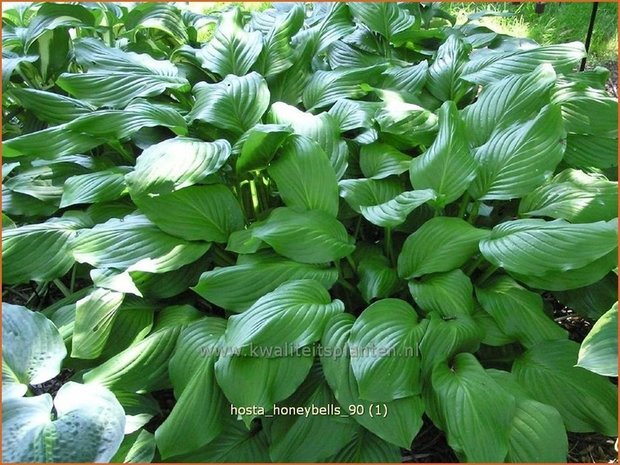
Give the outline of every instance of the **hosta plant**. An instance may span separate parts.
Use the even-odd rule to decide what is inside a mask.
[[[283,4],[250,13],[235,7],[205,16],[161,2],[137,5],[45,3],[3,9],[3,283],[9,294],[26,298],[3,308],[3,452],[5,461],[342,462],[398,461],[423,428],[438,427],[460,460],[478,462],[565,462],[568,432],[617,435],[617,391],[607,376],[617,376],[617,100],[605,93],[606,69],[576,71],[586,51],[580,42],[545,46],[496,33],[475,23],[480,14],[459,25],[436,4],[402,3]],[[596,324],[581,348],[553,318],[553,309],[565,306]],[[68,378],[53,399],[42,382]]]

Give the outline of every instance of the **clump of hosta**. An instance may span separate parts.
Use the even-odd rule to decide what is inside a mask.
[[[3,443],[4,461],[318,462],[397,462],[423,428],[438,427],[460,460],[478,462],[564,462],[567,458],[567,431],[617,435],[617,392],[607,376],[617,376],[617,101],[604,91],[607,70],[575,71],[586,52],[580,42],[545,46],[495,33],[473,22],[458,25],[435,4],[393,3],[284,4],[252,14],[236,8],[210,16],[181,11],[170,4],[44,4],[3,10],[3,284],[22,295],[35,291],[26,306],[4,306]],[[553,318],[554,300],[596,323],[581,348]],[[72,376],[54,397],[31,388],[54,377],[63,368]],[[174,395],[174,408],[165,415],[157,402]],[[52,446],[44,451],[35,443],[40,434]]]

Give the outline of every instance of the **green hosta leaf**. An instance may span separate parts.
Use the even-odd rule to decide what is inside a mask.
[[[306,85],[312,75],[311,63],[315,48],[318,42],[316,37],[309,37],[307,41],[302,41],[293,51],[288,58],[293,62],[292,66],[278,75],[276,79],[270,79],[270,89],[273,102],[286,104],[297,105],[302,99],[302,95]]]
[[[16,98],[20,105],[26,109],[31,111],[36,112],[37,118],[43,121],[51,123],[66,123],[91,112],[96,108],[80,100],[51,92],[28,88],[16,88],[11,88],[10,96]]]
[[[89,72],[76,74],[64,73],[57,79],[57,84],[76,98],[97,106],[106,106],[114,108],[123,108],[133,99],[139,97],[149,97],[159,95],[167,89],[187,90],[190,84],[184,77],[179,76],[177,68],[168,61],[158,61],[145,54],[138,54],[131,52],[124,52],[117,48],[109,48],[102,42],[92,38],[79,39],[74,43],[76,61],[81,65],[87,68]]]
[[[187,325],[205,315],[191,305],[184,304],[182,305],[174,305],[165,308],[158,313],[158,318],[154,327],[154,331],[174,329],[180,327],[182,328]]]
[[[101,385],[114,390],[120,390],[134,391],[143,390],[148,392],[169,387],[168,372],[168,363],[173,352],[180,329],[179,325],[161,329],[157,331],[94,368],[84,373],[83,378],[86,383]]]
[[[223,354],[215,364],[216,379],[227,398],[233,405],[251,410],[263,409],[265,413],[271,411],[275,404],[287,398],[293,394],[306,377],[313,364],[313,355],[293,355],[268,358],[260,354],[252,357],[229,355]],[[257,414],[248,413],[244,417],[246,427]],[[238,388],[242,385],[247,387],[243,389]]]
[[[396,147],[404,150],[413,147],[421,145],[427,145],[432,143],[437,132],[438,124],[438,118],[433,112],[418,105],[403,102],[401,97],[393,91],[383,91],[379,94],[386,104],[375,115],[375,119],[384,134],[384,139],[389,141]]]
[[[581,134],[588,134],[601,137],[618,138],[618,103],[617,99],[609,96],[606,91],[587,87],[579,83],[570,83],[572,84],[558,86],[553,95],[552,102],[561,106],[564,125],[567,132]]]
[[[116,312],[116,315],[109,331],[110,336],[107,340],[101,353],[101,360],[106,360],[116,355],[136,343],[144,339],[152,329],[154,322],[155,304],[132,296],[125,296],[123,303]],[[133,427],[136,429],[142,426],[150,419],[150,417],[137,425],[139,418],[132,422]]]
[[[91,112],[75,119],[65,125],[69,130],[86,134],[103,139],[124,139],[143,128],[160,126],[169,128],[174,132],[180,135],[187,135],[187,127],[184,119],[177,111],[167,106],[154,104],[144,101],[140,101],[131,104],[123,110],[106,110]]]
[[[226,129],[238,135],[248,130],[258,123],[268,107],[270,98],[270,92],[263,77],[253,72],[245,76],[240,77],[232,75],[227,76],[223,81],[212,84],[201,82],[194,86],[193,92],[196,98],[194,106],[187,116],[189,121],[200,120],[207,122],[219,128]]]
[[[317,115],[300,111],[299,109],[281,102],[277,102],[272,105],[268,118],[272,122],[279,124],[289,124],[295,133],[301,135],[308,137],[318,143],[328,156],[336,174],[337,179],[341,178],[347,167],[347,159],[348,151],[346,143],[340,137],[340,131],[338,122],[331,114],[323,112]]]
[[[310,21],[314,24],[308,31],[312,37],[316,37],[316,43],[313,49],[313,53],[319,53],[325,50],[331,43],[352,32],[355,26],[352,24],[349,5],[342,3],[336,2],[324,5],[322,8],[317,8],[315,13]]]
[[[606,379],[577,366],[579,345],[571,340],[542,342],[532,347],[515,361],[512,370],[520,384],[537,401],[554,406],[561,414],[568,431],[577,432],[597,432],[614,437],[617,433],[617,388]]]
[[[618,312],[617,303],[599,319],[592,328],[584,340],[579,351],[578,366],[598,374],[605,376],[612,376],[617,377],[618,355]]]
[[[490,284],[476,288],[476,296],[485,311],[494,319],[496,324],[505,335],[529,348],[541,341],[563,339],[567,339],[567,332],[544,313],[542,296],[527,290],[507,276],[502,276],[493,280]]]
[[[148,463],[152,462],[155,454],[156,447],[153,434],[145,430],[140,430],[126,436],[115,455],[111,458],[111,463]]]
[[[62,196],[60,203],[60,208],[78,204],[99,203],[112,201],[122,197],[126,190],[125,174],[129,173],[129,169],[125,167],[116,167],[87,174],[73,176],[69,177],[64,184]]]
[[[177,401],[170,415],[156,431],[155,435],[156,443],[164,458],[189,452],[199,448],[217,437],[223,428],[222,417],[226,415],[226,399],[215,381],[214,366],[218,356],[217,350],[221,345],[226,327],[226,320],[208,317],[198,320],[184,329],[179,337],[175,351],[170,361],[170,375]]]
[[[245,32],[242,21],[243,16],[239,7],[221,15],[221,20],[214,36],[208,44],[197,54],[202,61],[204,67],[224,77],[230,75],[242,76],[246,74],[258,58],[263,47],[261,32]]]
[[[94,267],[124,269],[130,271],[163,272],[174,270],[194,261],[204,255],[211,244],[202,242],[189,242],[175,237],[163,232],[144,216],[139,214],[133,214],[120,219],[112,219],[89,230],[85,230],[72,240],[71,247],[74,259],[81,263],[88,263]]]
[[[541,403],[531,399],[510,373],[497,370],[487,370],[488,374],[498,382],[503,390],[515,397],[517,402],[515,413],[512,419],[509,436],[509,450],[505,461],[516,463],[528,462],[539,463],[560,463],[566,460],[568,453],[568,442],[564,424],[561,416],[555,408],[549,405]]]
[[[469,50],[469,46],[463,41],[453,34],[439,47],[434,61],[428,68],[428,76],[426,82],[426,86],[430,93],[438,99],[444,101],[450,100],[457,102],[466,94],[471,87],[469,83],[460,79],[463,74],[466,67]]]
[[[540,216],[564,219],[572,223],[588,223],[603,220],[610,220],[617,217],[618,203],[618,184],[595,175],[591,175],[578,170],[567,169],[555,176],[552,180],[526,195],[519,205],[519,214],[525,216]]]
[[[463,352],[476,352],[484,336],[483,331],[473,317],[462,313],[447,317],[442,316],[438,313],[432,312],[428,314],[429,321],[420,344],[423,377],[429,377],[436,365],[449,361],[457,354]]]
[[[563,220],[556,220],[548,222],[542,220],[526,219],[501,223],[493,229],[489,237],[480,241],[480,249],[485,258],[495,265],[520,275],[529,275],[540,276],[551,271],[560,271],[565,272],[581,268],[608,254],[617,247],[617,221],[582,224],[570,224]]]
[[[203,273],[197,285],[191,288],[205,299],[225,309],[237,312],[243,311],[250,307],[261,297],[274,290],[282,283],[299,279],[309,279],[316,280],[328,289],[336,282],[338,275],[337,270],[333,268],[323,268],[319,266],[304,264],[284,259],[276,256],[262,255],[252,260],[232,266],[219,268]],[[242,294],[238,291],[243,288]]]
[[[361,212],[363,206],[374,206],[383,204],[393,199],[402,193],[402,183],[394,177],[380,180],[366,179],[347,179],[339,182],[340,194],[354,211]]]
[[[29,384],[40,384],[56,376],[60,371],[62,362],[67,353],[62,338],[55,325],[41,313],[33,312],[22,306],[2,303],[2,335],[3,341],[2,358],[3,400],[13,397],[22,396],[26,393]]]
[[[109,336],[119,308],[123,302],[124,294],[102,289],[98,289],[76,303],[76,314],[71,353],[72,358],[93,359],[100,355]]]
[[[306,380],[292,396],[279,406],[297,408],[302,407],[316,413],[306,416],[276,415],[270,426],[271,441],[270,456],[274,462],[281,462],[287,460],[298,462],[316,462],[324,459],[336,453],[350,441],[359,428],[353,419],[347,416],[336,415],[334,407],[336,400],[317,365],[316,369],[312,370]],[[314,447],[312,443],[306,440],[310,437],[316,438],[321,444],[320,448]],[[328,414],[320,414],[321,409]]]
[[[424,404],[419,396],[412,396],[394,400],[386,404],[389,414],[385,416],[370,414],[377,405],[360,398],[356,380],[350,365],[350,353],[348,343],[355,317],[347,312],[332,317],[328,324],[321,341],[322,348],[321,361],[325,377],[344,412],[349,413],[353,411],[358,413],[358,406],[363,406],[363,413],[351,415],[358,423],[384,440],[401,447],[406,448],[410,447],[413,439],[422,426],[422,416],[424,409]]]
[[[485,86],[475,102],[463,109],[463,118],[470,138],[477,147],[484,144],[489,138],[495,129],[508,126],[513,122],[527,120],[531,114],[540,110],[544,104],[549,103],[551,91],[556,79],[556,73],[550,65],[545,64],[538,67],[531,73],[511,75]]]
[[[410,169],[410,177],[413,187],[417,189],[433,189],[438,195],[437,205],[443,206],[454,201],[463,194],[475,178],[478,169],[477,164],[468,147],[466,130],[454,104],[450,102],[443,104],[439,112],[439,132],[435,140],[428,150],[411,162]]]
[[[292,57],[294,52],[290,44],[291,38],[303,26],[304,18],[304,9],[302,5],[296,4],[285,14],[278,14],[270,15],[266,12],[254,16],[253,21],[257,26],[261,19],[265,20],[267,24],[261,23],[263,35],[263,48],[255,64],[255,69],[268,79],[290,68],[293,64]]]
[[[23,46],[26,52],[46,31],[66,27],[88,27],[94,25],[95,20],[92,14],[88,9],[81,5],[63,4],[44,4],[37,12],[36,16],[31,21],[26,32],[26,40]]]
[[[335,172],[327,156],[316,142],[303,136],[292,136],[285,142],[277,159],[270,164],[268,172],[271,177],[276,182],[280,196],[286,205],[290,207],[298,207],[310,210],[321,210],[335,217],[338,212],[339,205],[338,186]]]
[[[158,4],[140,4],[135,6],[127,15],[124,22],[126,30],[136,33],[138,29],[156,29],[164,32],[170,36],[173,40],[183,43],[188,42],[188,37],[185,26],[182,21],[179,9],[171,4],[160,3]]]
[[[11,284],[31,281],[50,281],[66,274],[74,263],[74,259],[71,254],[70,240],[75,237],[78,230],[90,226],[85,216],[66,216],[61,218],[52,218],[41,224],[28,224],[3,231],[2,244],[3,274],[2,279],[4,284]]]
[[[389,89],[402,93],[406,93],[412,95],[418,94],[422,89],[427,80],[429,63],[425,60],[415,65],[406,67],[394,66],[389,68],[383,73],[384,79],[381,85],[382,88]]]
[[[356,69],[370,67],[385,64],[385,59],[381,56],[361,51],[345,41],[346,37],[332,43],[327,50],[327,60],[331,69],[335,70]]]
[[[228,417],[223,432],[212,442],[200,449],[184,455],[170,458],[170,461],[181,462],[227,463],[228,462],[250,462],[254,460],[261,462],[269,462],[270,458],[268,452],[269,442],[264,430],[250,429],[242,422],[235,419],[237,418]]]
[[[133,271],[129,273],[132,279],[142,294],[150,298],[163,299],[173,297],[185,291],[191,286],[195,285],[204,269],[210,266],[210,257],[205,255],[198,260],[183,266],[176,270],[163,273],[153,273]]]
[[[319,210],[311,210],[302,212],[287,208],[279,208],[274,210],[266,221],[253,227],[252,235],[267,243],[279,254],[296,261],[303,263],[321,263],[335,261],[352,253],[355,248],[353,241],[348,234],[342,223],[326,213]]]
[[[563,291],[581,288],[591,285],[602,279],[610,272],[618,266],[617,253],[617,248],[607,254],[583,267],[566,271],[555,269],[548,271],[541,275],[522,274],[515,272],[510,272],[514,277],[528,286],[533,288],[550,290],[551,291]]]
[[[536,118],[524,123],[516,123],[493,133],[489,141],[475,151],[475,157],[480,167],[478,176],[469,190],[476,199],[489,200],[498,199],[505,200],[522,197],[550,178],[555,168],[562,159],[565,133],[562,124],[559,108],[553,105],[549,105],[543,108]]]
[[[3,49],[2,56],[2,86],[3,90],[8,86],[10,79],[13,74],[15,70],[19,70],[21,63],[34,63],[40,58],[36,55],[19,56],[11,52],[5,51]],[[5,28],[6,31],[6,25]]]
[[[366,178],[381,179],[393,175],[398,175],[408,171],[412,158],[387,144],[377,142],[362,147],[360,151],[360,168]]]
[[[398,271],[400,276],[405,279],[410,279],[431,273],[448,271],[461,266],[478,251],[478,243],[489,235],[489,231],[476,228],[459,218],[437,217],[426,222],[414,233],[408,237],[398,258]]]
[[[391,228],[404,223],[411,212],[423,204],[437,198],[436,193],[431,189],[422,189],[424,190],[407,191],[400,194],[388,201],[377,205],[363,206],[359,207],[361,214],[370,222],[381,227]]]
[[[465,353],[456,355],[451,366],[446,363],[435,366],[432,375],[432,394],[442,426],[446,434],[449,445],[468,462],[503,462],[508,452],[510,424],[515,412],[515,399],[503,391],[496,381],[488,375],[472,354]]]
[[[618,143],[617,138],[607,138],[596,136],[577,134],[568,134],[567,139],[565,155],[563,161],[572,167],[588,171],[594,168],[603,169],[618,166]]]
[[[53,401],[49,394],[33,397],[8,399],[3,402],[3,462],[108,462],[117,450],[123,440],[125,417],[123,409],[111,392],[99,386],[90,386],[69,382],[61,387]],[[66,447],[69,442],[72,446]]]
[[[235,167],[238,173],[262,169],[266,167],[275,155],[276,152],[288,137],[292,130],[289,125],[265,124],[257,124],[243,134],[233,149],[234,153],[239,152]]]
[[[343,448],[335,455],[328,459],[329,462],[341,463],[345,462],[356,463],[400,463],[402,459],[401,456],[400,448],[383,440],[366,430],[360,429],[352,441]]]
[[[338,123],[341,132],[345,132],[361,128],[370,128],[373,124],[373,117],[376,112],[382,105],[378,102],[371,102],[343,99],[338,99],[328,112]]]
[[[380,34],[390,42],[395,42],[395,37],[413,27],[415,21],[415,17],[411,15],[404,9],[395,3],[351,3],[349,7],[355,20],[367,27],[371,30]]]
[[[117,399],[121,404],[125,412],[126,421],[125,422],[125,435],[130,434],[137,431],[145,425],[156,415],[161,414],[161,410],[155,398],[147,394],[141,394],[118,390],[113,393]]]
[[[232,152],[230,145],[226,140],[217,140],[213,142],[204,142],[198,139],[188,138],[173,138],[149,147],[138,157],[135,170],[126,176],[130,191],[133,195],[154,194],[163,194],[187,187],[205,180],[208,176],[217,172],[224,164]]]
[[[316,71],[308,83],[303,93],[302,99],[305,107],[311,111],[328,106],[340,99],[347,98],[360,98],[367,94],[368,90],[366,90],[362,84],[372,84],[386,67],[378,65],[365,68],[359,68],[339,69],[331,71]]]
[[[359,279],[358,287],[364,300],[368,302],[376,298],[385,298],[390,296],[400,285],[396,270],[391,265],[388,259],[376,248],[370,248],[363,251],[357,267],[357,272]]]
[[[192,186],[169,193],[156,196],[132,196],[134,201],[140,210],[158,227],[169,234],[188,240],[199,240],[226,243],[231,232],[244,228],[244,218],[238,201],[227,186],[220,184],[202,186]]]
[[[22,156],[35,156],[47,159],[51,159],[67,155],[72,155],[78,153],[83,153],[102,144],[103,140],[98,139],[89,135],[69,130],[63,125],[57,126],[12,138],[2,142],[2,148],[3,156],[8,158]]]
[[[445,273],[431,274],[418,281],[413,280],[409,282],[409,289],[416,304],[426,312],[436,312],[443,317],[448,318],[458,315],[471,315],[474,310],[473,287],[470,279],[459,268]]]
[[[580,42],[571,42],[571,43],[552,45],[509,52],[495,52],[471,61],[464,66],[462,78],[474,83],[484,85],[511,75],[523,74],[534,71],[538,66],[544,63],[550,63],[557,72],[569,71],[586,56],[584,45]]]
[[[29,168],[24,167],[19,173],[4,181],[5,186],[15,192],[28,195],[43,201],[57,205],[63,192],[63,184],[69,177],[87,172],[85,168],[77,164],[60,162],[47,165],[36,166]]]
[[[370,401],[385,402],[420,394],[419,376],[420,366],[416,347],[421,335],[417,315],[410,305],[400,299],[385,299],[374,303],[364,310],[352,327],[349,345],[351,352],[351,365],[359,386],[360,397]]]
[[[344,311],[344,304],[339,300],[332,300],[326,289],[317,281],[308,279],[284,282],[271,292],[258,299],[249,309],[240,314],[231,316],[226,333],[226,345],[245,354],[255,356],[253,348],[262,348],[275,351],[292,347],[302,347],[319,340],[328,319],[335,314]],[[278,353],[263,353],[262,356],[271,357],[279,356]]]
[[[227,245],[226,250],[241,254],[252,254],[260,250],[268,247],[263,241],[253,236],[253,227],[233,232],[230,236]],[[260,224],[259,222],[254,224]]]

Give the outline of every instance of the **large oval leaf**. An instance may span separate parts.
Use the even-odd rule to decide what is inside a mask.
[[[311,210],[321,210],[336,217],[338,211],[339,203],[338,186],[335,172],[327,156],[316,142],[303,136],[292,136],[285,142],[277,159],[271,163],[268,169],[268,173],[276,182],[280,196],[286,205],[290,207],[299,207]]]
[[[129,271],[162,272],[170,271],[197,260],[209,250],[210,244],[203,242],[188,242],[165,233],[159,229],[143,215],[133,214],[120,219],[112,219],[89,230],[85,230],[71,241],[71,247],[74,259],[81,263],[88,263],[99,268],[108,268],[125,269]]]
[[[237,312],[243,311],[250,307],[261,297],[274,290],[284,282],[301,279],[309,279],[316,280],[328,289],[335,283],[339,275],[335,268],[325,268],[314,265],[300,263],[267,254],[261,254],[251,259],[233,266],[217,268],[203,273],[197,285],[192,288],[197,293],[207,300],[225,309]],[[242,294],[238,291],[243,288]]]
[[[56,326],[40,312],[33,312],[22,306],[2,303],[2,372],[3,396],[4,400],[14,396],[21,396],[25,394],[29,384],[40,384],[56,376],[60,371],[62,362],[67,353],[63,340]]]
[[[244,228],[244,218],[239,203],[234,195],[227,186],[220,184],[211,185],[191,186],[169,193],[152,196],[144,196],[134,195],[132,198],[140,210],[157,226],[166,233],[192,241],[211,241],[221,243],[226,243],[230,234],[234,231]]]
[[[617,246],[617,221],[582,224],[570,224],[563,220],[546,221],[528,219],[504,222],[494,228],[488,238],[481,240],[480,249],[485,258],[495,265],[519,274],[540,276],[549,271],[560,271],[565,272],[584,267],[614,250]]]
[[[252,229],[252,235],[267,243],[278,253],[293,260],[303,263],[322,263],[335,261],[352,253],[355,248],[353,241],[342,224],[330,215],[319,210],[311,210],[302,212],[287,208],[279,208],[274,210],[266,221],[256,225]]]
[[[281,351],[305,346],[319,339],[328,320],[333,315],[344,311],[344,304],[338,300],[332,300],[325,288],[318,281],[305,279],[287,282],[262,297],[244,313],[230,317],[226,335],[226,345],[244,354],[266,357],[276,357],[284,355]],[[253,351],[260,348],[266,349],[259,354]]]
[[[212,142],[204,142],[198,139],[188,138],[174,138],[151,146],[138,157],[134,171],[126,176],[130,191],[133,195],[161,194],[184,188],[205,180],[208,176],[218,171],[223,165],[231,154],[231,146],[227,140],[219,140]]]
[[[3,402],[3,462],[108,462],[119,448],[124,436],[125,414],[122,407],[111,392],[101,386],[90,386],[69,382],[61,387],[52,404],[52,398],[49,394],[33,397],[9,399]],[[52,421],[52,407],[55,411],[55,419]]]
[[[350,352],[348,344],[352,327],[355,321],[355,317],[347,312],[331,317],[321,341],[321,362],[325,377],[342,409],[348,413],[352,411],[357,413],[352,417],[361,425],[389,443],[405,448],[410,447],[412,441],[422,426],[422,415],[425,408],[420,396],[411,396],[394,400],[385,404],[389,414],[384,416],[371,414],[377,405],[360,397],[356,379],[350,365]],[[359,414],[359,406],[363,406],[363,412]]]
[[[420,368],[417,345],[422,337],[417,315],[410,305],[400,299],[384,299],[374,303],[364,310],[352,327],[349,343],[351,354],[351,366],[358,382],[360,397],[371,401],[386,402],[420,393],[419,376]]]
[[[578,366],[582,367],[600,375],[618,377],[618,312],[617,303],[599,319],[592,328],[584,340],[579,351]]]
[[[476,228],[459,218],[437,217],[426,222],[414,233],[408,237],[398,258],[398,271],[400,276],[405,279],[415,278],[429,273],[449,271],[464,264],[478,249],[478,243],[489,235],[489,231]]]
[[[538,401],[554,406],[561,414],[568,431],[579,432],[598,432],[610,436],[617,435],[617,407],[618,396],[616,386],[603,377],[577,366],[579,345],[573,341],[559,340],[557,341],[544,341],[534,346],[514,361],[512,370],[520,384]]]
[[[476,176],[477,164],[468,146],[466,130],[454,102],[445,102],[439,112],[439,132],[435,140],[428,150],[411,162],[410,169],[410,177],[413,187],[417,189],[432,189],[438,194],[437,205],[443,206],[456,200],[464,193]]]
[[[449,445],[469,462],[503,462],[508,452],[509,434],[511,421],[515,411],[515,399],[503,391],[494,379],[488,375],[473,355],[467,353],[457,354],[452,365],[445,363],[436,366],[432,374],[432,394],[442,426],[446,433]]]

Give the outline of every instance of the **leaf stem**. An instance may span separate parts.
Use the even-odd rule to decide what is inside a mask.
[[[475,201],[473,205],[470,213],[468,219],[469,224],[474,224],[474,223],[478,216],[479,208],[480,204],[479,201]]]
[[[467,209],[467,205],[469,204],[470,196],[469,192],[466,192],[463,196],[459,209],[457,216],[461,218],[465,218],[466,211]]]
[[[55,285],[61,292],[64,296],[65,297],[69,297],[72,293],[60,279],[54,279],[53,282]]]
[[[75,286],[77,269],[77,262],[73,264],[70,281],[70,285],[69,289],[71,293],[72,294],[73,294]]]
[[[350,255],[348,255],[345,257],[347,261],[351,267],[354,273],[358,272],[357,271],[356,265],[354,261],[353,260]]]

